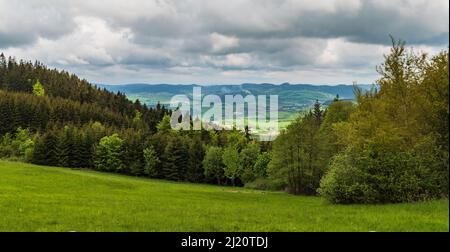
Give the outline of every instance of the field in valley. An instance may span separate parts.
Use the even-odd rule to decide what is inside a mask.
[[[0,161],[0,231],[209,231],[441,231],[449,232],[449,200],[442,200],[418,203],[378,205],[337,205],[329,204],[319,197],[294,196],[281,192],[266,192],[237,188],[172,182],[131,177],[101,173],[92,171],[38,166],[29,164],[4,161]]]

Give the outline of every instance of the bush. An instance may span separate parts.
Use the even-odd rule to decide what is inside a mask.
[[[351,159],[345,154],[339,154],[334,157],[329,171],[321,181],[320,188],[318,189],[318,193],[325,197],[330,201],[334,203],[340,203],[369,202],[374,200],[376,194],[373,190],[366,182],[367,178],[364,173],[357,168],[351,165],[349,161]]]
[[[23,129],[19,127],[14,135],[8,133],[3,136],[0,140],[0,158],[6,158],[11,160],[22,161],[30,161],[33,154],[34,148],[34,142],[31,135],[30,131],[27,129]]]
[[[433,198],[448,197],[448,157],[438,158],[440,150],[436,146],[431,138],[426,138],[410,149],[404,150],[394,146],[388,147],[380,143],[367,146],[366,149],[348,149],[343,153],[336,156],[331,163],[330,170],[322,180],[318,192],[332,202],[337,203],[367,203],[408,202],[433,199]]]

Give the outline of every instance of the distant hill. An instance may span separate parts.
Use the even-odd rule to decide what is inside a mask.
[[[201,86],[203,95],[215,94],[223,98],[226,95],[235,95],[240,94],[244,96],[249,94],[256,95],[279,95],[280,106],[287,106],[302,107],[309,106],[317,100],[323,103],[331,101],[338,95],[343,99],[354,100],[353,85],[337,85],[333,86],[329,85],[293,84],[286,83],[279,85],[267,83],[258,84],[252,83],[245,83],[238,85],[221,85]],[[163,104],[168,104],[172,96],[182,94],[191,96],[193,87],[198,85],[193,84],[189,85],[171,84],[136,84],[112,85],[98,84],[97,86],[101,87],[113,92],[120,92],[125,94],[132,100],[137,99],[149,105],[154,105],[159,102]],[[372,85],[365,85],[358,85],[358,87],[364,90],[370,89]]]
[[[115,85],[96,85],[112,92],[120,92],[133,101],[137,99],[141,102],[146,104],[152,107],[159,103],[168,106],[172,97],[176,95],[186,95],[191,99],[194,86],[201,87],[203,96],[211,94],[218,95],[224,101],[225,95],[239,95],[245,96],[249,94],[256,95],[278,95],[279,107],[279,126],[282,128],[286,127],[290,122],[296,118],[300,112],[308,110],[318,99],[326,108],[338,94],[341,100],[355,100],[353,85],[338,85],[334,86],[328,85],[296,84],[292,84],[286,83],[277,85],[268,83],[254,84],[256,83],[245,83],[238,85],[218,85],[202,86],[193,84],[189,85],[173,84],[137,84]],[[358,87],[364,90],[369,90],[373,85],[358,85]]]

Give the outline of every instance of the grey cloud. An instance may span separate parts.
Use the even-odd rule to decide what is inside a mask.
[[[353,68],[365,73],[381,60],[382,56],[390,42],[388,34],[405,40],[410,44],[426,48],[447,48],[449,31],[448,20],[448,0],[330,0],[326,1],[310,0],[234,0],[230,1],[208,0],[134,0],[61,1],[53,0],[31,1],[16,1],[0,0],[0,48],[8,48],[10,52],[48,60],[49,63],[69,67],[76,64],[78,69],[89,69],[90,74],[97,69],[113,69],[119,72],[118,68],[139,72],[147,71],[167,76],[173,73],[194,76],[203,73],[222,75],[235,71],[276,72],[273,76],[285,72],[298,72],[302,69],[308,69],[308,75],[316,70],[318,76],[332,68],[334,73],[347,68]],[[40,37],[54,43],[40,43]]]
[[[0,48],[28,45],[34,43],[38,38],[55,39],[74,31],[75,25],[71,11],[60,1],[47,0],[45,1],[16,1],[0,0]]]
[[[448,1],[444,0],[434,1],[410,0],[333,0],[324,2],[307,0],[299,1],[288,0],[272,1],[263,0],[231,1],[159,1],[147,1],[155,4],[148,4],[136,5],[140,10],[128,16],[115,9],[110,10],[101,8],[101,3],[93,3],[84,9],[88,14],[101,17],[114,26],[130,28],[135,34],[135,42],[145,44],[154,37],[175,38],[181,39],[193,36],[206,35],[215,32],[222,34],[244,38],[266,39],[275,37],[291,38],[300,37],[323,38],[345,38],[355,42],[379,44],[389,44],[389,33],[413,44],[425,43],[430,44],[448,44]]]
[[[266,3],[266,8],[258,8],[254,11],[248,11],[250,7],[244,9],[245,5],[223,10],[219,9],[208,9],[206,13],[202,13],[206,20],[210,20],[208,28],[224,34],[232,34],[241,37],[268,38],[279,37],[346,38],[351,41],[357,42],[379,44],[389,44],[389,33],[412,44],[426,43],[431,44],[448,44],[448,1],[420,1],[416,0],[406,1],[390,1],[388,5],[386,1],[372,0],[348,1],[358,3],[354,9],[348,8],[344,5],[327,10],[326,8],[309,8],[305,2],[314,5],[311,1],[272,1],[272,3]],[[347,1],[329,1],[330,5],[342,2]]]

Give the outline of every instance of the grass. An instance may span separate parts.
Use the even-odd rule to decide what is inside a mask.
[[[382,205],[332,205],[317,197],[295,196],[279,192],[267,192],[236,188],[171,182],[130,177],[96,172],[39,166],[14,162],[0,161],[0,231],[444,231],[449,232],[449,209],[448,200],[404,204]]]

